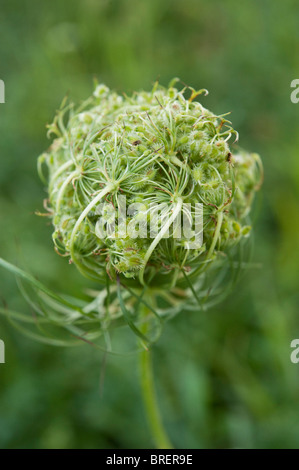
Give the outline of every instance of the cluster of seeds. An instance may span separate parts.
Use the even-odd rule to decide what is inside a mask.
[[[56,135],[48,151],[39,157],[40,170],[43,178],[43,163],[49,168],[46,180],[48,191],[47,207],[54,226],[53,240],[57,251],[71,260],[85,276],[102,283],[107,277],[113,281],[119,278],[125,286],[150,285],[165,289],[173,287],[187,277],[195,281],[216,262],[222,262],[233,247],[249,234],[250,230],[246,217],[250,210],[254,194],[261,182],[261,165],[258,155],[239,150],[232,151],[229,142],[238,140],[238,135],[224,115],[217,116],[202,106],[195,98],[206,90],[195,91],[191,88],[176,89],[174,81],[167,89],[156,84],[151,92],[136,92],[132,96],[120,95],[111,91],[104,85],[98,85],[92,96],[78,108],[64,103],[49,128],[49,134]],[[199,202],[202,210],[202,232],[177,233],[179,217],[195,218]],[[123,199],[129,209],[121,219],[119,209]],[[104,230],[113,221],[114,231]],[[138,228],[143,236],[133,236]],[[150,231],[150,222],[154,217],[155,223]]]

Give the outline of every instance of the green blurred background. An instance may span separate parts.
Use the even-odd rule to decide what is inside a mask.
[[[290,362],[290,341],[299,336],[298,288],[299,266],[298,232],[299,228],[299,106],[290,102],[290,82],[299,76],[299,5],[293,0],[242,0],[79,0],[73,1],[1,0],[0,31],[0,77],[6,84],[6,104],[0,104],[0,257],[24,265],[50,287],[73,294],[90,284],[52,250],[51,231],[45,220],[34,215],[46,194],[36,172],[36,158],[48,145],[45,128],[66,93],[79,102],[92,92],[94,77],[120,92],[144,88],[149,90],[157,77],[165,86],[175,75],[195,88],[209,88],[210,94],[201,102],[216,113],[232,111],[231,120],[240,133],[240,145],[262,155],[265,168],[265,181],[255,214],[255,268],[250,269],[227,300],[208,312],[188,313],[180,315],[167,325],[159,342],[154,349],[155,375],[164,421],[176,448],[212,448],[227,447],[258,448],[299,448],[299,366]],[[2,317],[0,321],[0,336],[6,344],[6,364],[0,364],[0,448],[152,448],[153,444],[144,414],[138,380],[137,356],[107,356],[103,381],[103,354],[88,345],[73,349],[54,348],[36,343],[24,337]],[[31,314],[18,290],[13,276],[0,270],[0,301]]]

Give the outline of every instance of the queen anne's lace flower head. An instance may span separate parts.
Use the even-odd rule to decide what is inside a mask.
[[[49,127],[49,135],[56,135],[49,150],[40,157],[40,164],[46,163],[48,170],[48,207],[54,227],[53,240],[57,251],[71,260],[85,276],[103,283],[107,277],[113,281],[119,278],[123,284],[137,286],[148,285],[163,289],[186,284],[186,278],[196,284],[202,276],[214,266],[225,262],[232,251],[251,232],[247,219],[255,191],[259,188],[261,180],[261,165],[258,155],[241,150],[233,151],[229,142],[238,140],[238,135],[224,115],[217,116],[202,106],[195,98],[205,90],[196,91],[191,88],[177,89],[174,82],[167,89],[156,84],[151,92],[136,92],[132,96],[120,95],[111,91],[104,85],[98,85],[93,94],[78,110],[71,105],[62,107]],[[193,218],[196,204],[202,204],[202,233],[191,232],[178,236],[176,221],[179,216]],[[127,210],[125,219],[121,219],[119,209],[122,200],[126,201]],[[156,218],[156,223],[150,232],[150,218]],[[110,221],[113,225],[113,233],[105,230]],[[197,235],[201,237],[201,243],[194,244]],[[136,236],[136,229],[144,236]]]

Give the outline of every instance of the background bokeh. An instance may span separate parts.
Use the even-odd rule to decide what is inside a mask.
[[[196,88],[209,88],[210,94],[201,102],[216,113],[232,111],[231,120],[240,133],[240,145],[262,155],[265,168],[265,182],[255,210],[255,246],[253,266],[226,301],[209,311],[180,315],[167,325],[159,342],[154,349],[155,375],[164,422],[175,445],[180,448],[212,448],[227,447],[258,448],[299,448],[299,366],[290,362],[290,341],[299,336],[298,286],[299,272],[298,234],[299,230],[299,106],[290,101],[290,82],[299,76],[299,6],[296,0],[242,0],[79,0],[73,1],[1,0],[0,31],[0,77],[6,84],[6,104],[0,104],[0,257],[25,266],[50,287],[73,294],[91,284],[81,278],[72,266],[53,252],[51,229],[43,218],[35,217],[34,212],[42,209],[42,200],[46,195],[36,172],[36,158],[48,145],[44,129],[67,92],[73,100],[80,100],[92,93],[94,77],[120,92],[150,87],[157,78],[165,85],[175,76]],[[1,316],[0,336],[6,343],[6,365],[0,365],[0,448],[151,448],[153,444],[145,419],[139,387],[137,356],[107,356],[105,368],[103,354],[88,345],[73,349],[52,348],[26,339]],[[0,301],[30,314],[12,276],[0,269]]]

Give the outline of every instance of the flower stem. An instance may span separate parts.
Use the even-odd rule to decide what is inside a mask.
[[[157,398],[154,385],[154,380],[151,357],[151,351],[147,350],[143,350],[140,355],[141,383],[143,398],[148,420],[154,440],[155,444],[158,449],[171,449],[173,448],[163,426],[161,417],[157,402]]]

